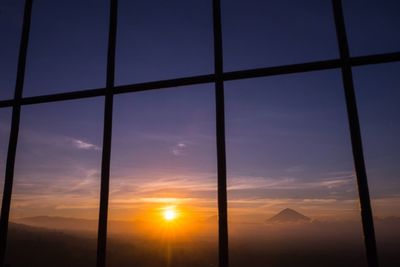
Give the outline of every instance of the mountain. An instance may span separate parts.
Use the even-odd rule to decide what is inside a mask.
[[[6,262],[5,266],[21,267],[28,266],[37,266],[48,267],[52,266],[63,267],[68,267],[72,266],[76,267],[95,266],[96,262],[96,257],[97,235],[88,236],[76,233],[71,233],[53,229],[31,226],[10,222],[8,230],[7,251]]]
[[[288,208],[285,209],[281,211],[277,214],[270,218],[265,221],[271,223],[276,223],[295,222],[305,222],[310,221],[312,220],[308,217],[292,209]]]
[[[37,227],[52,229],[63,230],[86,231],[93,232],[97,232],[98,225],[97,220],[92,220],[72,218],[63,217],[41,216],[32,217],[20,218],[14,220],[15,223],[27,225]]]
[[[97,233],[98,225],[98,220],[94,219],[85,219],[68,217],[48,216],[37,216],[33,217],[29,217],[19,218],[11,220],[11,222],[21,225],[36,227],[61,231],[78,232]],[[108,220],[108,233],[138,233],[145,230],[142,229],[148,224],[147,223],[139,220],[129,221],[120,221]],[[136,231],[139,227],[142,231]]]

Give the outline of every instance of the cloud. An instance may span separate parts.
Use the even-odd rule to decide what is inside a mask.
[[[351,172],[347,173],[342,173],[339,175],[333,175],[329,177],[322,177],[317,180],[308,180],[291,177],[247,177],[241,176],[230,178],[230,185],[228,186],[228,190],[240,190],[263,189],[280,189],[284,190],[301,189],[331,189],[345,187],[353,184],[355,180],[355,175]]]
[[[46,149],[50,148],[65,149],[70,149],[71,147],[76,148],[82,150],[86,150],[101,151],[101,147],[89,142],[76,138],[68,136],[56,134],[50,132],[44,131],[37,131],[36,129],[26,128],[20,134],[23,146],[27,146],[29,145],[28,149],[31,149],[31,146],[38,146],[45,147]],[[0,134],[1,132],[1,123],[0,125]]]
[[[89,143],[81,140],[72,138],[71,141],[74,147],[78,148],[76,149],[89,150],[100,151],[101,149],[101,148],[94,144]]]
[[[154,203],[171,203],[186,202],[193,201],[193,198],[174,198],[168,197],[170,198],[151,197],[148,197],[144,198],[140,198],[141,202]]]
[[[110,194],[115,195],[131,195],[133,194],[138,197],[145,198],[157,196],[160,197],[160,194],[171,192],[173,192],[176,197],[177,194],[181,198],[186,194],[192,197],[199,194],[204,197],[217,191],[217,179],[214,174],[208,173],[193,175],[174,175],[170,177],[157,177],[157,174],[151,173],[141,175],[141,179],[140,177],[133,179],[129,177],[118,178],[112,177],[112,185]]]
[[[337,199],[332,198],[322,199],[317,198],[313,199],[303,199],[302,202],[306,203],[321,204],[334,203],[338,201]]]
[[[181,141],[182,142],[177,142],[171,149],[171,153],[175,156],[182,156],[186,155],[186,151],[188,147],[189,142]]]

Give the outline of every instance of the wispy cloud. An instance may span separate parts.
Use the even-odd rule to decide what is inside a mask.
[[[71,142],[75,148],[85,150],[89,150],[100,151],[101,149],[101,148],[94,144],[77,139],[71,138]]]
[[[171,149],[171,153],[175,156],[185,156],[186,154],[187,149],[190,143],[185,141],[179,141],[181,142],[177,142]]]
[[[37,131],[36,129],[26,128],[21,133],[21,140],[25,146],[29,145],[42,146],[47,148],[70,149],[71,147],[76,149],[85,150],[100,151],[101,147],[97,146],[97,145],[85,140],[79,138],[68,136],[56,134],[51,132],[43,131]],[[0,125],[0,131],[1,129],[1,123]]]
[[[320,189],[318,188],[332,189],[350,185],[354,182],[354,176],[352,173],[343,175],[321,178],[317,180],[306,180],[293,177],[282,177],[278,178],[266,177],[236,177],[230,179],[230,185],[228,186],[228,190],[238,190],[261,189],[281,189],[285,190],[298,189]]]
[[[194,200],[193,198],[167,198],[151,197],[147,197],[145,198],[140,198],[141,203],[142,202],[153,203],[175,203],[190,202]]]
[[[191,196],[199,194],[204,195],[204,196],[217,191],[217,180],[214,174],[209,174],[207,173],[194,175],[174,175],[167,177],[159,177],[158,174],[148,173],[141,176],[142,177],[133,179],[128,177],[114,178],[114,182],[111,188],[110,194],[115,195],[134,195],[143,198],[153,197],[168,192],[172,192],[181,196],[186,194]]]

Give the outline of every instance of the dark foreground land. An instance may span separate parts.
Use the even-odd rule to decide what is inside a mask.
[[[253,227],[252,234],[240,233],[231,237],[230,242],[230,267],[283,267],[298,266],[311,267],[366,266],[364,251],[362,241],[354,231],[359,231],[359,226],[345,224],[325,223],[311,223],[305,226],[297,226],[290,228],[277,228],[272,232],[267,232],[272,229],[261,225],[248,226]],[[16,267],[55,267],[80,267],[95,266],[96,260],[96,244],[97,240],[95,232],[53,229],[14,223],[10,223],[9,236],[6,258],[7,266]],[[110,236],[108,241],[107,260],[107,267],[126,267],[130,266],[151,267],[206,267],[217,266],[217,245],[215,240],[188,239],[184,241],[162,241],[154,239],[147,239],[127,234],[116,234]],[[382,267],[393,267],[400,266],[399,250],[400,246],[399,219],[377,221],[378,244]]]

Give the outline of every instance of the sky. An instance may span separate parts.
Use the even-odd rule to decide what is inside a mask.
[[[231,223],[260,223],[284,208],[291,207],[313,218],[323,220],[360,220],[355,179],[340,70],[328,70],[281,76],[226,82],[225,87],[229,219]],[[110,190],[110,220],[142,220],[149,211],[172,205],[191,211],[195,220],[216,222],[217,208],[214,84],[207,84],[115,96],[114,108]],[[15,178],[11,212],[11,218],[45,215],[97,219],[99,200],[103,114],[104,98],[96,98],[27,106],[22,107],[20,132],[15,169]],[[212,1],[197,0],[193,1],[173,0],[136,1],[120,0],[116,58],[116,85],[121,85],[213,73]],[[338,58],[338,53],[330,1],[290,1],[222,0],[224,70],[229,71]],[[66,1],[34,0],[24,91],[24,96],[31,96],[105,87],[108,14],[108,0]],[[400,128],[398,121],[400,110],[397,104],[400,62],[353,68],[371,194],[375,217],[400,216],[400,190],[398,157]],[[343,1],[351,56],[400,51],[400,38],[397,32],[400,4],[397,0],[379,1]],[[7,37],[0,44],[0,99],[10,99],[13,95],[23,1],[1,0],[0,5],[0,32]],[[0,109],[0,171],[4,172],[10,120],[10,109]]]

